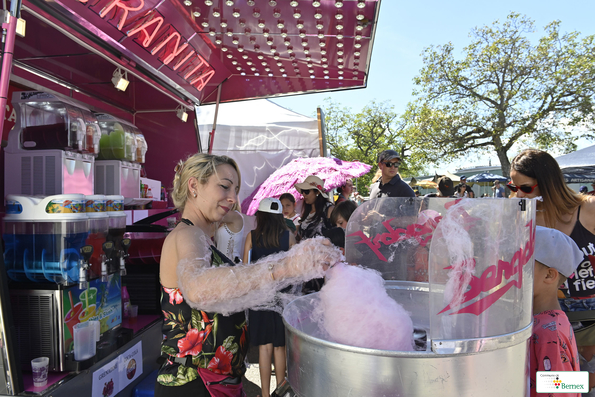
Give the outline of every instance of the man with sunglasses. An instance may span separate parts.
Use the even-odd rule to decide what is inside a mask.
[[[398,168],[401,162],[400,155],[394,150],[383,150],[378,156],[378,167],[381,171],[381,176],[376,182],[371,185],[370,199],[385,197],[415,197],[415,194],[413,190],[407,183],[403,181],[398,173]]]

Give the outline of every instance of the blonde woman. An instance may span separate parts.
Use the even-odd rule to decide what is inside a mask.
[[[162,351],[166,359],[159,371],[154,396],[179,396],[183,395],[241,397],[245,395],[240,380],[245,371],[244,359],[248,348],[245,309],[273,301],[277,289],[324,274],[324,267],[340,261],[340,252],[319,240],[309,244],[300,244],[288,252],[265,258],[251,266],[236,265],[213,246],[210,236],[213,223],[221,221],[237,202],[240,183],[240,173],[236,162],[225,156],[195,154],[177,165],[173,184],[172,199],[182,215],[182,220],[167,237],[163,245],[160,266],[160,278],[162,291],[161,306],[164,317]]]

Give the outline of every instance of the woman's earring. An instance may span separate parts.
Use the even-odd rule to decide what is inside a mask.
[[[196,192],[195,191],[191,192],[193,193],[193,197],[196,198],[197,196]]]

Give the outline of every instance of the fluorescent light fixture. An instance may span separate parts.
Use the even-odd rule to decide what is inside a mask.
[[[117,68],[114,72],[113,75],[112,80],[111,80],[117,90],[121,91],[125,91],[129,83],[129,81],[127,77],[127,72],[122,70],[121,68]]]
[[[187,122],[188,117],[188,113],[187,113],[185,108],[181,105],[176,108],[176,113],[177,117],[183,121],[183,122]]]

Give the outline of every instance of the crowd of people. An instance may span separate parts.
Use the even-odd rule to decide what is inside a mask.
[[[249,310],[274,297],[274,291],[300,288],[302,293],[318,292],[324,283],[324,270],[345,258],[345,231],[350,218],[362,200],[350,179],[338,188],[336,198],[318,175],[311,175],[294,185],[300,196],[296,197],[289,192],[261,200],[255,216],[242,214],[238,205],[238,194],[241,178],[237,164],[228,157],[197,153],[176,166],[172,197],[183,218],[168,236],[163,247],[160,271],[164,319],[162,351],[166,360],[159,372],[155,396],[169,396],[180,392],[200,396],[243,396],[241,377],[245,370],[244,360],[249,342],[258,348],[263,397],[269,397],[273,363],[278,384],[284,380],[286,368],[285,333],[280,313],[274,310]],[[535,370],[572,370],[595,367],[595,344],[587,338],[574,337],[595,323],[586,321],[569,323],[567,313],[595,310],[595,276],[592,268],[595,258],[595,199],[586,188],[577,193],[567,187],[556,161],[548,153],[537,150],[525,150],[515,157],[511,165],[510,182],[506,184],[512,196],[519,198],[542,197],[537,203],[534,291],[534,332],[531,344],[531,396],[535,395]],[[396,150],[385,150],[378,154],[378,174],[370,188],[369,201],[385,197],[415,197],[417,193],[398,175],[402,157]],[[475,194],[462,175],[457,186],[445,175],[437,181],[437,192],[426,197],[474,198]],[[494,181],[492,197],[504,199],[506,191],[499,181]],[[557,326],[546,329],[538,325],[545,321],[556,322]],[[268,288],[273,289],[273,295],[261,293]],[[595,374],[592,374],[591,387],[595,386]]]

